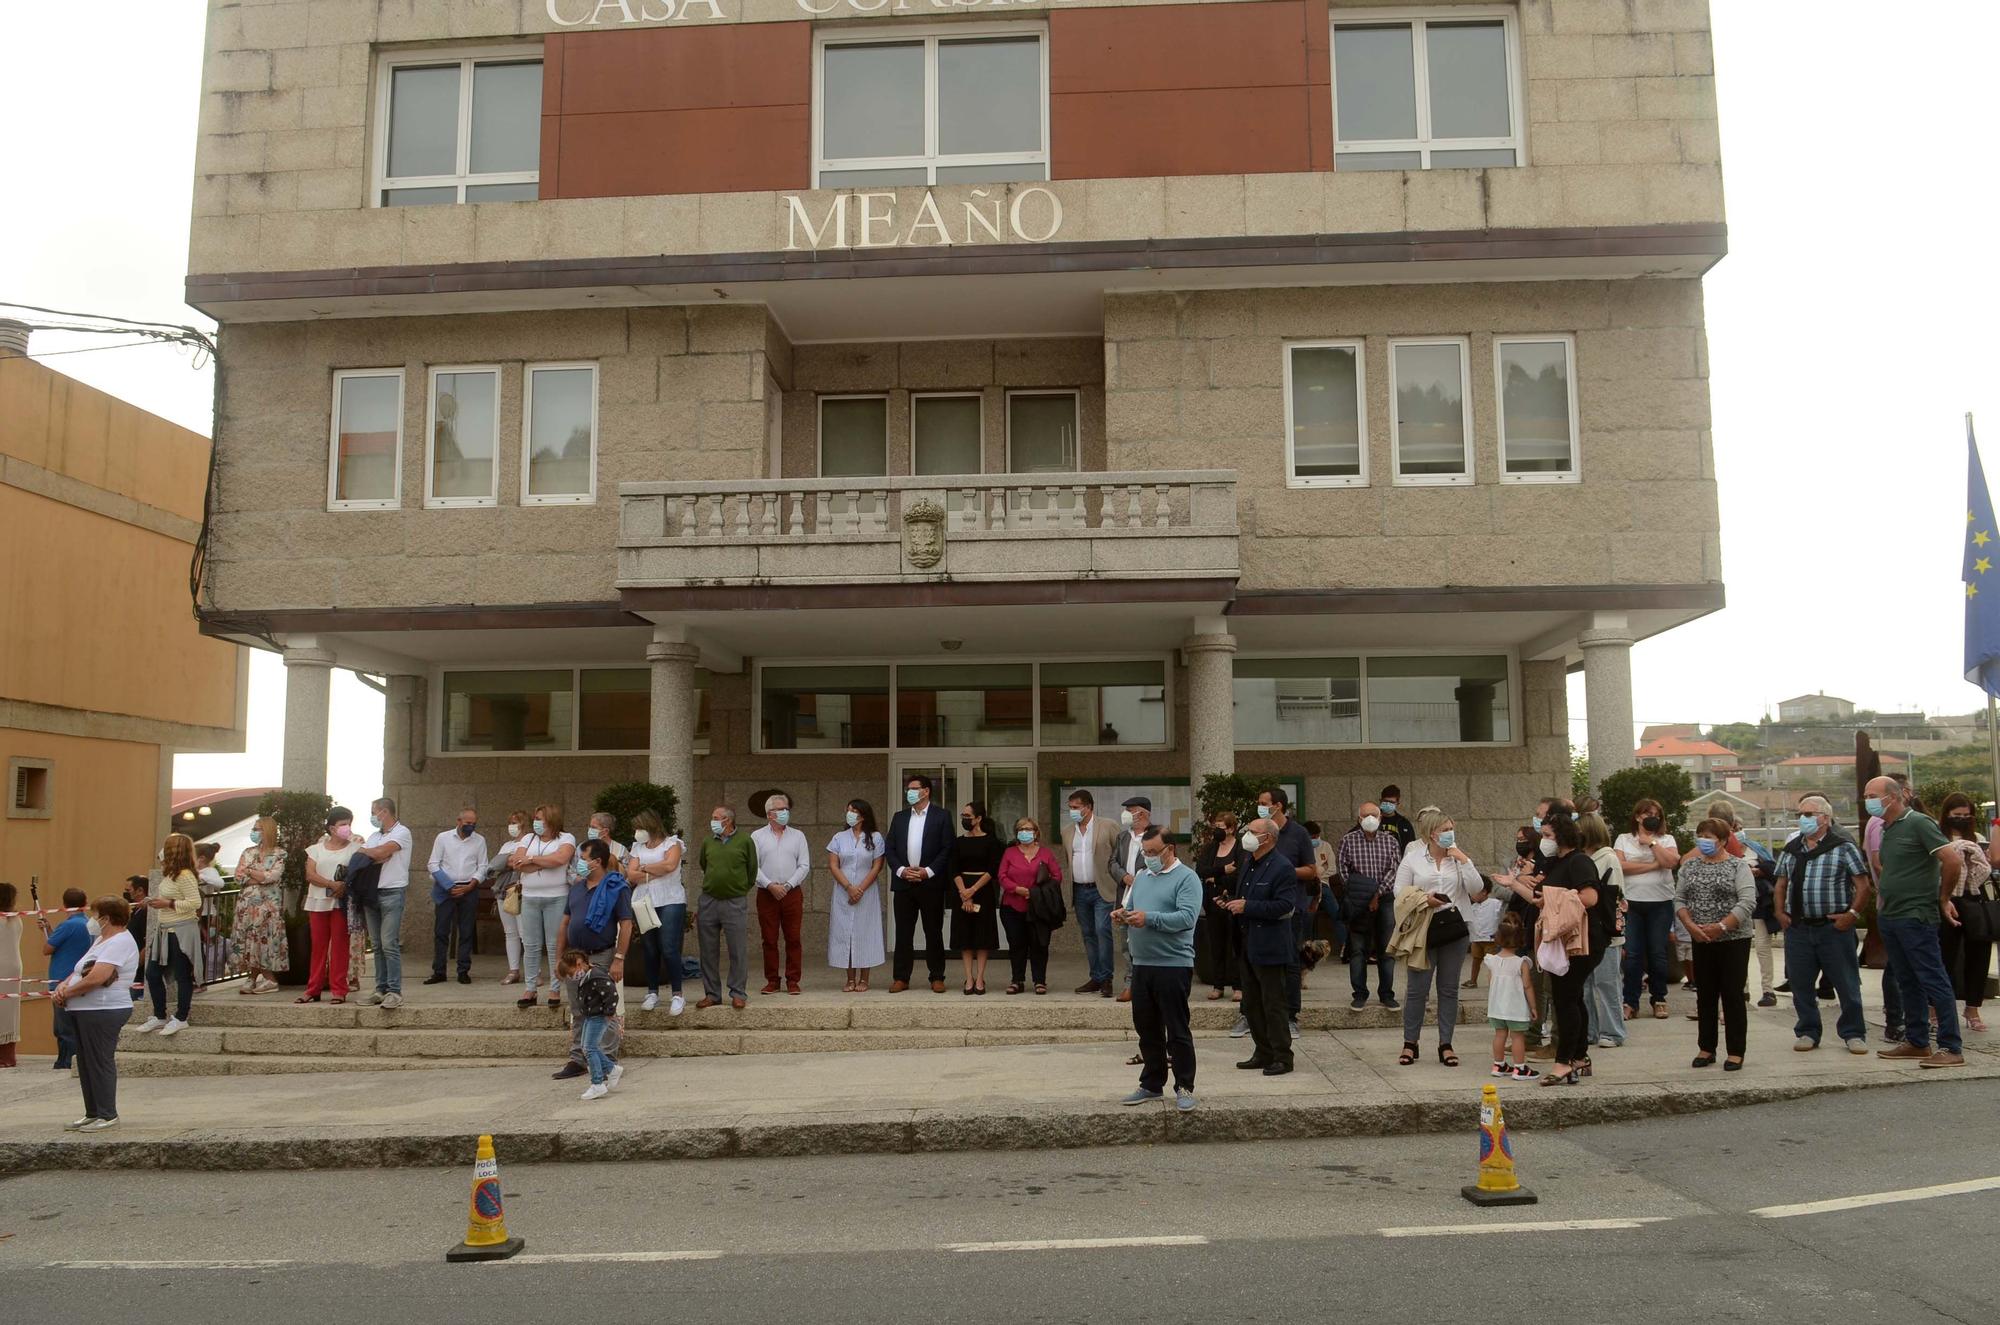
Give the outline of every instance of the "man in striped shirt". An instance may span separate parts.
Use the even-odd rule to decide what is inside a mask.
[[[1368,969],[1371,959],[1379,966],[1379,1001],[1384,1008],[1395,1009],[1399,1006],[1393,992],[1394,959],[1387,953],[1388,942],[1393,926],[1393,888],[1404,845],[1395,832],[1384,825],[1379,805],[1371,801],[1358,806],[1357,826],[1342,837],[1335,854],[1349,936],[1348,957],[1353,1009],[1358,1010],[1366,1006],[1368,991]]]
[[[1858,846],[1833,826],[1830,802],[1813,794],[1800,800],[1798,830],[1777,855],[1773,911],[1784,934],[1785,972],[1795,1006],[1795,1051],[1807,1052],[1817,1048],[1824,1028],[1815,988],[1822,972],[1831,980],[1839,1002],[1837,1032],[1851,1054],[1866,1054],[1866,1023],[1861,1001],[1858,951],[1853,933],[1868,898],[1871,882],[1867,862]]]

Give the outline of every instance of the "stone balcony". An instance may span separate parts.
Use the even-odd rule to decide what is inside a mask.
[[[621,589],[731,585],[879,584],[1064,579],[1235,578],[1239,564],[1234,470],[1109,472],[1072,475],[935,475],[888,478],[622,483],[618,583]]]

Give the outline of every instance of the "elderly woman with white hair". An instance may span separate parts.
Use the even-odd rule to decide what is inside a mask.
[[[1429,937],[1426,949],[1427,968],[1407,967],[1403,1012],[1405,1040],[1398,1063],[1412,1065],[1418,1056],[1425,1007],[1434,982],[1438,993],[1439,1062],[1451,1068],[1460,1064],[1451,1042],[1458,1017],[1459,981],[1471,942],[1468,920],[1471,905],[1484,900],[1489,891],[1476,867],[1456,843],[1455,822],[1436,806],[1426,806],[1417,813],[1415,841],[1397,869],[1395,888],[1398,898],[1413,891],[1422,893],[1431,910]]]

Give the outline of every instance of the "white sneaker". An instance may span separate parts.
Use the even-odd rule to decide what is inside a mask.
[[[624,1066],[618,1063],[614,1063],[609,1070],[606,1084],[608,1088],[615,1089],[619,1084],[625,1071]]]
[[[1860,1055],[1866,1055],[1869,1051],[1865,1038],[1857,1037],[1846,1041],[1845,1046],[1851,1054]]]
[[[1301,1038],[1301,1032],[1299,1024],[1295,1019],[1289,1023],[1289,1035],[1290,1039],[1296,1042]]]
[[[641,1010],[650,1012],[657,1009],[659,1002],[659,997],[657,993],[649,993],[643,1001],[641,1005]]]
[[[1604,1048],[1622,1048],[1624,1041],[1605,1036],[1600,1038],[1596,1041],[1597,1047]]]
[[[1246,1017],[1240,1014],[1228,1034],[1230,1038],[1242,1038],[1250,1035],[1250,1028]]]
[[[581,1095],[580,1100],[589,1101],[605,1098],[610,1092],[608,1084],[604,1083],[591,1084]]]
[[[106,1119],[90,1119],[77,1129],[80,1132],[100,1132],[117,1126],[119,1121],[116,1117]]]
[[[135,1029],[142,1034],[156,1032],[169,1023],[164,1019],[156,1016],[149,1018]]]
[[[386,995],[379,991],[370,994],[365,1001],[370,1005],[382,1005],[385,1001]]]
[[[83,1130],[86,1126],[95,1121],[93,1117],[87,1116],[65,1124],[62,1129],[67,1132],[74,1132]]]
[[[669,1011],[671,1016],[676,1017],[681,1016],[685,1009],[685,1001],[682,995],[674,994],[670,1000]]]
[[[401,1007],[403,1001],[400,993],[391,991],[380,999],[382,1007],[386,1010],[395,1010]]]
[[[171,1037],[186,1027],[188,1023],[177,1018],[170,1018],[159,1031],[161,1038]]]

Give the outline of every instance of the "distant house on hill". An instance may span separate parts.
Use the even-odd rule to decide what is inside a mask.
[[[1642,746],[1634,753],[1638,765],[1674,765],[1686,770],[1697,788],[1710,787],[1716,768],[1737,766],[1740,762],[1738,755],[1713,741],[1697,737],[1665,736]]]
[[[1780,702],[1778,708],[1780,722],[1832,721],[1852,717],[1857,709],[1853,702],[1821,692],[1794,697]]]

